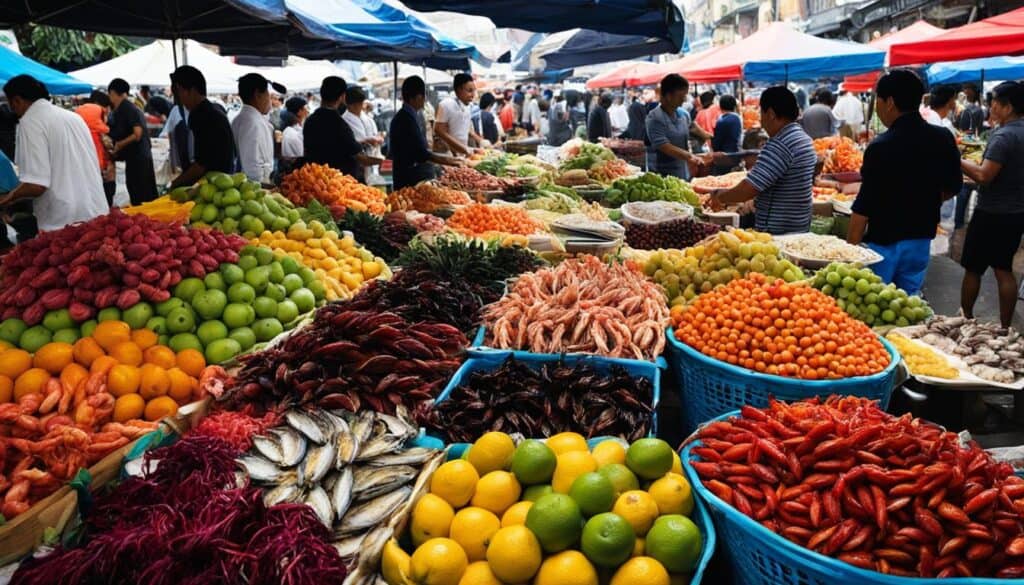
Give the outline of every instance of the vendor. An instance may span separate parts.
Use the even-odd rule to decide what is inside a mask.
[[[449,151],[458,155],[469,155],[473,150],[469,145],[469,140],[473,139],[477,145],[490,146],[488,142],[473,129],[470,105],[473,103],[476,93],[475,83],[470,75],[465,73],[460,73],[454,76],[453,85],[455,94],[444,99],[438,106],[436,121],[434,125],[435,149],[441,152]]]
[[[660,81],[660,104],[647,114],[645,121],[648,139],[654,152],[654,163],[652,171],[662,175],[686,179],[689,175],[687,163],[693,163],[698,166],[704,165],[704,159],[689,152],[689,138],[692,130],[690,117],[680,109],[687,97],[689,82],[679,74],[669,74]]]
[[[965,271],[961,293],[961,306],[965,317],[972,318],[974,306],[979,293],[981,276],[989,266],[993,268],[998,285],[1000,319],[1003,327],[1010,327],[1018,294],[1017,283],[1012,270],[1013,258],[1020,245],[1024,227],[1024,97],[1024,85],[1018,82],[1003,82],[994,89],[990,116],[999,126],[991,133],[981,164],[962,159],[961,166],[964,173],[979,184],[978,202],[968,226],[961,261]]]
[[[917,111],[925,87],[919,77],[909,70],[895,69],[883,76],[877,83],[875,111],[888,130],[877,137],[866,150],[861,171],[862,181],[859,193],[853,204],[848,239],[851,244],[865,243],[885,259],[871,268],[885,282],[892,282],[912,295],[918,293],[922,287],[930,256],[930,244],[936,233],[942,203],[960,191],[962,179],[958,163],[959,153],[952,135],[941,127],[928,124]],[[907,169],[928,169],[927,173],[912,173]]]
[[[770,137],[746,178],[733,188],[713,193],[709,203],[714,209],[755,199],[755,229],[772,234],[801,233],[809,231],[812,208],[812,184],[817,158],[811,139],[796,121],[799,114],[796,97],[784,85],[767,88],[761,95],[760,104],[762,127]]]
[[[182,173],[171,182],[170,187],[189,186],[194,184],[208,172],[215,171],[233,174],[235,167],[235,145],[230,124],[224,111],[209,101],[206,96],[206,80],[202,73],[194,67],[185,65],[177,68],[171,75],[171,86],[176,102],[188,109],[188,126],[193,138],[193,159],[190,164],[182,163],[186,166]]]
[[[389,155],[393,162],[393,181],[395,190],[416,185],[417,183],[435,178],[435,168],[432,163],[456,166],[461,166],[466,163],[452,157],[431,152],[428,148],[425,135],[418,121],[418,112],[423,109],[426,99],[426,85],[420,76],[411,76],[404,81],[401,88],[403,106],[395,115],[391,121],[388,135],[389,143]]]
[[[257,73],[249,73],[238,79],[239,95],[244,104],[239,112],[231,122],[231,127],[238,153],[241,169],[249,180],[265,184],[270,183],[270,176],[274,168],[274,129],[268,117],[271,107],[271,97],[268,79]],[[285,93],[286,87],[274,83],[275,92]]]
[[[341,109],[346,103],[347,83],[340,76],[328,76],[322,82],[320,91],[321,105],[306,121],[303,128],[304,148],[304,157],[307,162],[325,164],[355,178],[361,182],[365,182],[365,173],[363,168],[377,164],[378,160],[365,155],[363,151],[363,145],[358,142],[350,126],[344,121]]]

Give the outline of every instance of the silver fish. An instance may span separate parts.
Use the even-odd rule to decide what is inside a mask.
[[[281,448],[282,456],[281,466],[285,467],[293,467],[302,461],[307,449],[307,441],[303,435],[289,427],[280,427],[269,431],[276,439]]]
[[[350,430],[348,422],[341,416],[329,411],[322,411],[320,414],[322,418],[332,426],[335,433],[342,432],[346,432]]]
[[[327,442],[329,437],[328,434],[330,430],[327,423],[315,416],[303,411],[292,409],[285,413],[285,420],[290,426],[301,433],[310,440],[321,445]]]
[[[363,445],[369,440],[373,433],[375,418],[375,414],[371,411],[364,411],[358,414],[356,418],[350,425],[351,431],[359,445]]]
[[[322,478],[333,468],[336,456],[336,446],[332,443],[327,443],[308,450],[305,458],[299,466],[298,471],[299,484],[305,486],[311,486],[319,483]]]
[[[363,533],[343,538],[334,542],[333,545],[337,551],[340,557],[344,558],[357,556],[360,550],[361,544],[368,534]]]
[[[274,436],[254,436],[252,442],[255,449],[262,457],[280,466],[284,466],[283,463],[284,457],[281,445]]]
[[[331,503],[335,513],[336,518],[342,518],[346,514],[353,499],[354,475],[352,469],[347,467],[340,472],[332,487],[330,494]]]
[[[335,441],[337,448],[336,468],[340,469],[345,466],[352,463],[359,451],[360,447],[358,440],[350,430],[346,430],[338,433],[335,437]]]
[[[339,530],[339,534],[348,534],[375,526],[392,515],[398,509],[407,502],[412,492],[412,488],[407,486],[351,508],[342,520]]]
[[[358,564],[358,568],[362,571],[370,574],[374,574],[380,565],[381,556],[383,548],[393,534],[392,528],[386,524],[382,524],[369,532],[361,544]]]
[[[265,492],[263,496],[264,504],[268,507],[281,503],[291,503],[296,501],[302,496],[301,489],[294,483],[285,483],[279,485],[271,490]]]
[[[289,474],[274,463],[257,455],[244,455],[236,460],[238,464],[242,467],[253,481],[267,483],[279,483]]]
[[[399,416],[394,416],[382,413],[377,414],[378,419],[384,423],[387,433],[397,437],[401,437],[407,439],[415,437],[418,433],[418,429]]]
[[[319,518],[328,528],[332,526],[334,518],[334,511],[329,497],[325,491],[320,486],[316,486],[307,492],[304,503],[312,508]]]
[[[377,467],[366,467],[357,469],[354,475],[356,496],[356,501],[365,501],[394,490],[412,481],[419,473],[418,469],[410,466],[394,466],[385,468]]]
[[[405,441],[404,437],[398,437],[385,434],[372,439],[367,443],[363,445],[356,457],[356,461],[364,461],[372,459],[379,456],[395,452],[401,448]]]
[[[365,462],[366,465],[377,467],[385,467],[397,465],[419,465],[425,462],[435,455],[437,451],[433,449],[418,447],[417,447],[391,454],[383,455]]]

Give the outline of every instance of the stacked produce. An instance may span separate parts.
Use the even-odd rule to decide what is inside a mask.
[[[606,147],[592,143],[574,140],[562,146],[564,160],[560,166],[559,171],[583,170],[587,171],[604,161],[616,160],[615,154]]]
[[[255,237],[265,230],[284,230],[301,218],[301,212],[289,201],[277,193],[270,193],[260,188],[259,183],[247,180],[243,172],[232,175],[211,171],[192,188],[180,187],[170,193],[172,200],[180,202],[193,202],[189,219],[194,227],[210,226],[225,233],[238,233],[247,238]]]
[[[579,210],[583,200],[571,189],[550,185],[539,188],[528,195],[526,200],[521,203],[526,210],[541,210],[559,214],[573,213]]]
[[[948,360],[928,347],[919,344],[896,332],[890,332],[886,337],[895,347],[907,365],[912,375],[917,375],[949,379],[959,378],[959,371],[950,365]]]
[[[487,192],[511,192],[515,186],[515,182],[510,179],[505,179],[486,174],[469,167],[446,167],[442,175],[437,181],[440,185],[470,193]]]
[[[803,272],[791,262],[781,258],[777,247],[768,234],[748,230],[734,229],[729,231],[722,231],[706,243],[694,245],[683,250],[660,250],[649,257],[644,266],[644,273],[663,287],[670,305],[675,306],[690,302],[699,295],[731,281],[755,273],[762,273],[792,282],[803,278]]]
[[[618,179],[629,176],[634,173],[634,168],[630,166],[627,162],[621,159],[617,158],[609,160],[602,160],[591,167],[588,171],[590,178],[602,184],[612,184]]]
[[[606,201],[609,205],[617,206],[634,201],[674,201],[686,203],[692,206],[698,206],[700,202],[696,194],[688,183],[672,176],[663,176],[649,172],[635,178],[623,179],[616,180],[606,194]]]
[[[366,212],[348,210],[338,222],[338,227],[352,233],[357,242],[374,254],[381,257],[388,262],[393,262],[417,234],[417,230],[408,222],[404,213],[398,212],[388,214],[382,218],[376,215]]]
[[[134,215],[143,214],[155,220],[171,223],[183,223],[189,220],[190,212],[196,203],[190,201],[180,202],[174,199],[169,195],[165,195],[151,201],[138,205],[123,208],[123,212],[128,215]]]
[[[883,284],[881,278],[867,268],[857,268],[838,263],[833,263],[817,272],[810,284],[824,293],[835,298],[838,305],[852,316],[870,325],[894,325],[903,327],[921,322],[932,316],[933,312],[924,300],[918,295],[909,296],[906,292],[891,283]]]
[[[507,205],[491,205],[475,203],[458,208],[447,221],[449,228],[468,236],[478,236],[497,233],[528,235],[543,231],[543,226],[528,215],[524,209],[517,206]]]
[[[687,248],[722,230],[721,226],[700,221],[689,218],[684,218],[656,223],[644,224],[632,222],[626,225],[626,241],[630,247],[640,249],[652,249],[671,248],[680,249]]]
[[[127,215],[115,209],[110,214],[42,234],[17,246],[3,258],[0,280],[0,309],[2,318],[19,317],[31,326],[40,323],[49,310],[68,309],[72,321],[81,322],[93,318],[100,309],[115,306],[124,310],[142,301],[161,302],[170,298],[169,289],[186,277],[202,278],[222,264],[236,262],[244,240],[215,231],[192,229],[152,219],[145,215]]]
[[[807,260],[837,262],[851,264],[866,263],[879,258],[877,254],[865,247],[850,244],[843,240],[834,236],[807,233],[780,237],[776,241],[783,252],[802,260]]]
[[[709,424],[697,432],[702,444],[691,451],[702,460],[691,464],[707,488],[727,504],[794,543],[862,568],[896,576],[1024,578],[1024,515],[1018,502],[1024,495],[1024,479],[1014,476],[1010,465],[996,462],[973,441],[962,447],[959,435],[922,420],[889,415],[869,400],[852,397],[833,397],[824,402],[772,403],[765,409],[743,407],[740,416]]]
[[[760,110],[759,106],[745,105],[741,109],[744,129],[760,128],[761,124]]]
[[[1024,374],[1024,341],[1016,330],[1002,328],[996,323],[983,323],[961,317],[935,316],[925,324],[900,329],[902,334],[927,344],[939,350],[957,357],[968,367],[971,373],[985,380],[1002,383],[1012,383]]]
[[[676,339],[710,358],[759,372],[808,380],[845,378],[870,375],[883,371],[890,363],[890,355],[869,327],[841,311],[833,299],[806,285],[790,284],[758,274],[753,274],[699,296],[688,308],[677,307],[672,310]]]
[[[406,217],[409,223],[421,234],[437,234],[445,231],[446,227],[443,219],[435,215],[413,211],[406,211]]]
[[[408,211],[412,210],[424,213],[430,213],[444,207],[459,205],[465,205],[471,203],[469,196],[463,191],[430,183],[422,183],[414,187],[405,187],[391,193],[388,197],[388,203],[392,210]]]
[[[825,159],[823,173],[858,172],[863,164],[863,153],[854,141],[846,137],[833,136],[814,140],[814,147],[819,156]]]
[[[335,218],[340,217],[346,209],[382,214],[388,210],[384,192],[360,183],[354,178],[324,164],[308,163],[284,176],[281,185],[281,191],[294,205],[305,206],[313,199],[328,207]]]
[[[536,585],[597,585],[599,570],[610,585],[667,584],[695,570],[704,545],[699,529],[688,517],[694,505],[689,486],[667,443],[657,439],[642,439],[627,446],[613,439],[601,443],[591,452],[582,436],[565,432],[546,441],[526,440],[517,445],[504,433],[487,433],[469,448],[466,460],[451,460],[434,471],[429,490],[413,509],[410,530],[413,549],[411,556],[393,538],[384,547],[381,568],[386,583],[532,583]],[[646,491],[640,489],[640,480],[652,482]]]
[[[587,437],[616,436],[632,440],[646,436],[651,428],[653,389],[651,379],[632,376],[620,366],[612,366],[607,374],[601,374],[591,365],[581,362],[571,365],[560,363],[543,364],[536,369],[510,356],[497,370],[474,372],[444,400],[437,403],[420,418],[430,421],[428,425],[453,442],[466,442],[488,431],[500,431],[533,437],[548,436],[567,431],[577,432]]]
[[[522,275],[512,283],[506,296],[486,308],[483,318],[488,331],[487,341],[495,348],[523,350],[542,353],[583,352],[608,356],[652,360],[661,354],[665,342],[663,332],[668,322],[668,312],[658,287],[649,281],[633,265],[619,264],[607,265],[592,255],[564,261],[556,267]]]
[[[483,173],[498,177],[506,176],[506,168],[513,159],[513,155],[507,153],[493,152],[488,157],[475,164],[473,168]]]

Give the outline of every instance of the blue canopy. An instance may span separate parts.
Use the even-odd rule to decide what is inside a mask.
[[[668,52],[673,52],[677,49],[670,40],[658,38],[632,35],[619,35],[587,30],[577,29],[551,35],[543,42],[536,46],[535,51],[545,62],[545,70],[557,70],[648,56]]]
[[[0,46],[0,87],[15,75],[28,74],[42,82],[50,93],[56,95],[70,95],[87,93],[91,92],[91,86],[85,82],[36,62],[6,47]]]
[[[936,63],[925,69],[929,85],[959,83],[964,83],[983,80],[991,81],[1015,80],[1024,78],[1024,57],[991,57],[952,62]]]

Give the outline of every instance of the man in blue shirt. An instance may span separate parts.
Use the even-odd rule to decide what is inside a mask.
[[[720,175],[728,173],[739,161],[731,157],[720,155],[739,152],[742,137],[743,125],[742,120],[736,110],[738,106],[736,98],[730,95],[724,95],[719,100],[719,106],[722,112],[714,128],[714,133],[711,141],[712,149],[717,155],[712,170],[712,175]]]
[[[428,149],[426,139],[418,120],[418,112],[424,108],[426,90],[424,80],[418,76],[411,76],[404,81],[401,88],[403,105],[391,121],[388,135],[389,145],[389,155],[393,162],[393,185],[395,190],[415,185],[422,181],[435,178],[435,169],[431,162],[444,165],[465,166],[464,162],[452,157],[432,152]]]
[[[689,174],[688,162],[698,166],[704,165],[704,159],[690,152],[689,141],[692,125],[691,119],[681,107],[688,94],[689,84],[685,78],[676,74],[669,74],[663,78],[660,84],[660,104],[647,114],[645,121],[648,139],[654,155],[654,159],[651,171],[664,175],[688,180]]]

